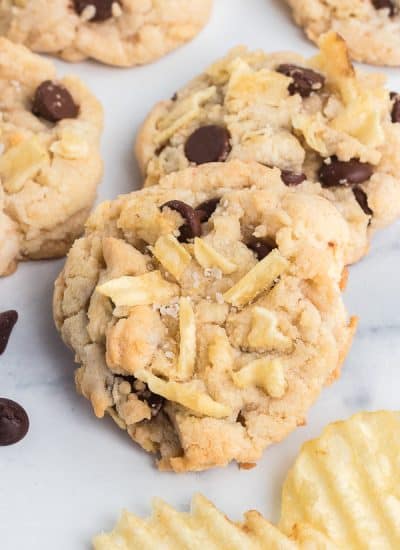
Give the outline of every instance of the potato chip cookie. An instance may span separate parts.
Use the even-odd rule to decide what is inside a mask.
[[[345,44],[338,35],[331,33],[322,37],[320,54],[308,61],[293,53],[266,54],[260,51],[250,52],[243,48],[235,49],[178,92],[173,99],[159,103],[147,118],[137,139],[136,153],[148,186],[154,184],[165,174],[193,165],[233,159],[250,160],[280,168],[284,183],[299,190],[321,194],[333,202],[348,221],[352,235],[346,261],[352,264],[368,250],[368,235],[400,217],[400,97],[387,91],[382,76],[355,72],[349,60]]]
[[[102,163],[99,153],[99,146],[103,117],[101,105],[78,78],[70,77],[58,79],[52,64],[22,47],[0,37],[0,276],[14,271],[18,260],[60,257],[64,255],[75,238],[80,234],[96,195],[96,189],[102,174]]]
[[[130,66],[148,63],[159,58],[193,38],[207,22],[212,8],[212,0],[21,0],[0,0],[0,33],[13,41],[25,44],[34,51],[57,55],[68,61],[78,61],[88,58],[92,58],[107,64],[119,66]]]
[[[396,0],[286,0],[292,9],[295,22],[304,29],[307,35],[312,41],[317,42],[321,35],[330,30],[336,31],[344,38],[348,45],[350,54],[354,60],[378,65],[400,66],[400,6]]]
[[[343,263],[343,244],[348,236],[346,224],[331,203],[318,196],[298,193],[282,184],[279,171],[237,161],[224,164],[211,164],[170,175],[161,184],[100,205],[88,221],[85,237],[74,243],[65,266],[56,283],[54,301],[55,322],[64,340],[75,352],[80,367],[76,374],[77,390],[90,400],[98,418],[107,413],[147,451],[157,455],[159,468],[179,472],[225,465],[234,460],[240,463],[257,462],[265,448],[303,423],[307,412],[324,385],[337,378],[356,324],[348,321],[338,284]],[[321,219],[331,228],[321,232]]]
[[[312,549],[327,550],[393,550],[400,547],[400,528],[399,519],[400,501],[399,488],[400,482],[398,462],[400,453],[400,412],[381,411],[370,413],[360,413],[345,421],[329,425],[320,437],[305,444],[286,481],[283,492],[283,505],[279,527],[274,526],[258,512],[253,510],[246,513],[243,522],[232,522],[202,495],[194,495],[190,513],[180,513],[159,499],[154,500],[152,517],[143,519],[125,511],[113,531],[96,536],[93,542],[94,550],[110,550],[142,548],[159,548],[165,550],[239,549],[254,550],[308,550]]]

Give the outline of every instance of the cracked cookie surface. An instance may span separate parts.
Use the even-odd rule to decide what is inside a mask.
[[[193,38],[207,22],[212,8],[212,0],[109,0],[0,0],[0,33],[15,42],[22,43],[35,51],[57,55],[68,61],[79,61],[89,57],[104,63],[119,66],[130,66],[148,63],[159,58]]]
[[[292,10],[295,22],[304,29],[307,35],[312,41],[317,42],[322,34],[331,30],[338,32],[347,42],[350,54],[354,60],[379,65],[400,66],[400,3],[396,0],[286,0]]]
[[[85,236],[75,242],[54,288],[54,319],[65,343],[75,351],[77,364],[76,381],[78,391],[91,401],[96,417],[108,415],[147,451],[157,455],[159,468],[178,472],[224,466],[230,462],[255,463],[268,445],[280,440],[304,421],[308,410],[324,386],[337,378],[356,324],[347,319],[338,283],[343,265],[343,249],[349,233],[346,222],[329,202],[318,196],[296,192],[283,184],[278,170],[236,161],[191,168],[164,178],[163,183],[100,205],[88,220]]]
[[[346,256],[346,263],[353,263],[368,250],[368,238],[375,230],[392,222],[400,216],[400,164],[398,152],[400,145],[400,97],[386,90],[382,75],[356,72],[349,60],[345,42],[333,32],[322,37],[320,53],[309,61],[293,53],[266,54],[261,51],[252,52],[239,47],[214,64],[175,95],[173,99],[159,103],[148,116],[137,138],[136,154],[148,185],[156,184],[162,175],[205,162],[238,159],[257,162],[281,169],[284,182],[300,191],[320,194],[332,201],[347,220],[352,234]]]
[[[14,270],[19,260],[58,257],[64,255],[76,237],[80,234],[96,195],[96,189],[102,174],[102,163],[99,153],[99,142],[103,121],[102,106],[78,78],[70,76],[58,79],[52,64],[22,47],[0,37],[0,238],[0,275],[6,275]]]

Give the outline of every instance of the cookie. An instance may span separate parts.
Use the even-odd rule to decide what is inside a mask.
[[[3,0],[0,4],[0,33],[15,42],[24,44],[34,51],[56,55],[68,61],[79,61],[87,58],[91,58],[107,64],[119,66],[130,66],[148,63],[159,58],[193,38],[207,22],[212,8],[212,0],[158,0],[154,1],[128,0],[27,0],[21,2]]]
[[[286,184],[300,191],[320,194],[332,201],[348,221],[352,235],[346,261],[352,264],[368,250],[368,237],[377,229],[387,225],[400,216],[400,96],[392,95],[385,89],[383,76],[356,72],[349,60],[345,43],[337,34],[329,33],[322,38],[320,53],[309,61],[293,53],[266,54],[261,51],[250,52],[243,48],[234,49],[228,56],[214,64],[175,95],[173,99],[159,103],[148,116],[137,138],[136,155],[148,185],[153,185],[165,174],[207,162],[237,159],[252,161],[279,168]]]
[[[400,66],[400,8],[396,0],[286,0],[292,9],[294,21],[304,29],[306,34],[312,41],[317,42],[322,34],[331,30],[338,32],[347,42],[350,55],[354,60],[378,65]]]
[[[64,342],[74,350],[79,367],[76,373],[77,390],[90,400],[98,418],[107,414],[147,451],[157,455],[160,469],[180,472],[226,465],[231,461],[254,464],[268,445],[280,440],[304,421],[307,412],[324,385],[337,378],[355,327],[355,321],[348,322],[338,283],[343,265],[343,246],[348,236],[347,225],[334,207],[321,197],[297,192],[283,183],[278,170],[235,161],[192,168],[166,177],[161,184],[100,205],[88,221],[85,236],[74,243],[66,264],[55,285],[54,318]]]
[[[76,237],[80,234],[96,195],[96,189],[102,174],[102,163],[99,152],[99,143],[103,120],[102,109],[98,101],[77,77],[57,78],[53,65],[21,46],[0,38],[0,215],[0,275],[6,275],[14,270],[19,260],[60,257],[65,254]]]

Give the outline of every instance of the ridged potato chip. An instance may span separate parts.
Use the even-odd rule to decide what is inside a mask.
[[[159,499],[154,501],[152,518],[140,519],[125,510],[112,533],[98,535],[93,542],[94,550],[214,550],[394,550],[400,549],[400,412],[380,411],[368,413],[359,413],[347,420],[329,424],[320,437],[305,444],[288,475],[283,488],[281,518],[277,528],[256,511],[247,511],[243,522],[232,522],[201,494],[192,499],[191,513],[180,513]]]

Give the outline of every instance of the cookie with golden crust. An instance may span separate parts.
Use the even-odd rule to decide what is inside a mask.
[[[348,221],[352,235],[346,257],[347,264],[354,262],[368,250],[368,236],[379,228],[389,224],[400,216],[400,162],[398,152],[400,145],[400,98],[390,95],[381,76],[356,72],[349,60],[345,43],[338,35],[331,33],[322,37],[320,53],[309,61],[293,53],[266,54],[262,51],[250,52],[243,48],[235,49],[223,59],[218,61],[176,94],[173,99],[159,103],[148,116],[137,138],[136,153],[147,185],[153,185],[164,175],[189,166],[211,161],[238,159],[257,162],[279,168],[286,183],[300,191],[319,194],[332,201]]]
[[[55,286],[54,303],[55,322],[65,343],[74,350],[79,367],[76,372],[77,390],[90,400],[98,418],[108,413],[145,450],[157,455],[159,468],[179,472],[223,466],[232,461],[254,464],[268,445],[280,440],[305,420],[306,413],[323,387],[337,377],[355,328],[355,321],[348,322],[338,283],[343,265],[343,246],[348,236],[347,225],[334,207],[320,196],[299,193],[283,184],[279,171],[235,161],[193,168],[165,177],[161,184],[100,205],[88,220],[85,236],[75,242]]]
[[[102,162],[99,152],[99,144],[103,121],[102,107],[98,101],[80,80],[72,76],[58,79],[53,65],[25,48],[0,38],[0,215],[0,275],[8,274],[14,270],[19,260],[59,257],[65,254],[74,240],[81,232],[95,198],[96,192],[102,173]]]
[[[0,0],[0,33],[13,41],[24,44],[35,51],[59,56],[68,61],[79,61],[89,57],[110,65],[123,66],[139,65],[154,61],[193,38],[207,22],[212,8],[212,0],[32,0]]]
[[[350,54],[354,60],[378,65],[400,66],[400,7],[396,0],[286,0],[292,10],[294,21],[304,29],[308,37],[313,41],[317,43],[322,34],[331,30],[338,32],[347,42]]]

